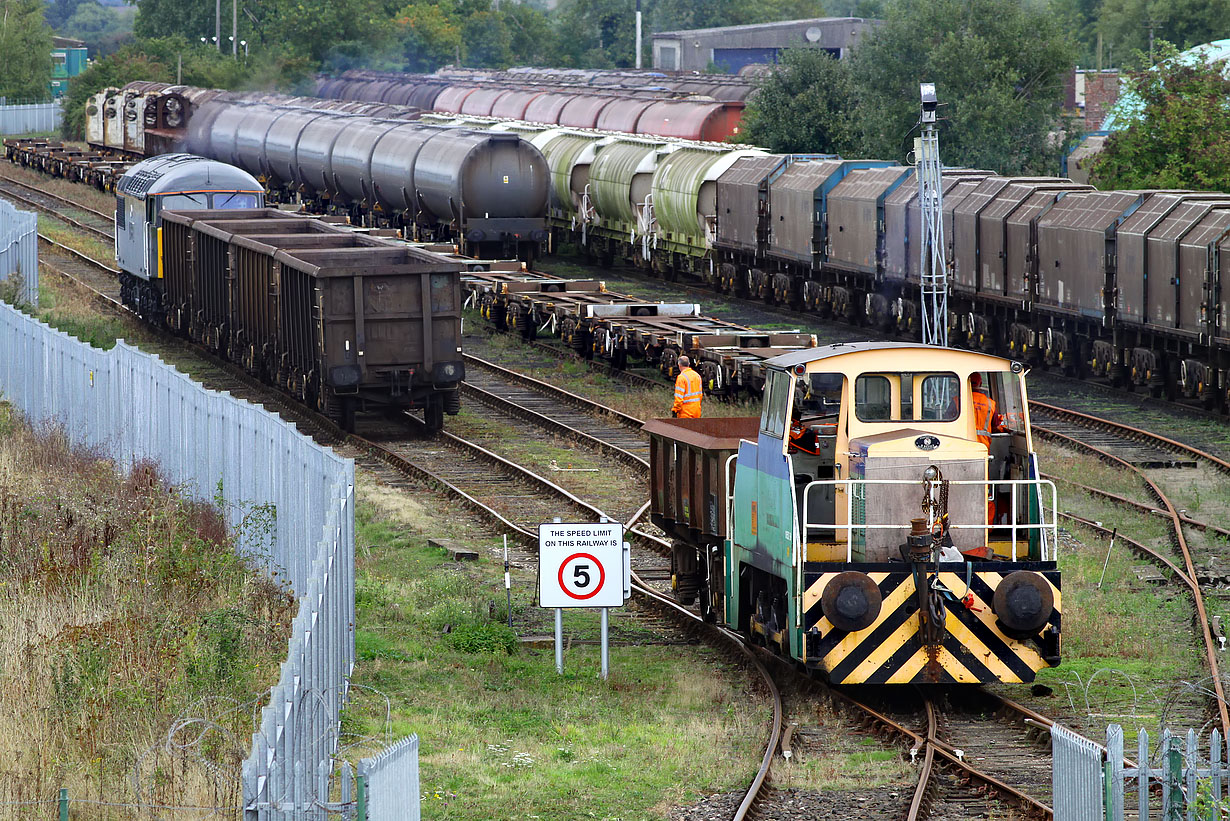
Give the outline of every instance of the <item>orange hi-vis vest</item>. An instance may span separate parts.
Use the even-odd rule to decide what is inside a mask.
[[[683,369],[677,378],[675,385],[675,396],[672,411],[678,418],[701,418],[702,383],[699,374],[690,367]]]
[[[996,408],[994,400],[981,392],[973,391],[973,403],[977,440],[989,448],[991,441],[991,427]]]

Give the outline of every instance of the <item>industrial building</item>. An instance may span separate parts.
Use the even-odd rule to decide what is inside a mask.
[[[880,23],[876,19],[848,18],[817,18],[748,25],[653,33],[653,67],[658,70],[703,72],[715,66],[729,73],[736,73],[749,64],[775,64],[782,49],[810,47],[823,49],[838,58],[845,58],[867,28]]]
[[[53,98],[63,97],[67,91],[70,79],[84,71],[88,63],[86,46],[84,42],[76,39],[53,36],[52,65],[52,72],[49,84],[49,95]]]

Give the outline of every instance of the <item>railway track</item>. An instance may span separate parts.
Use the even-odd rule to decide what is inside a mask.
[[[323,444],[330,445],[396,487],[410,483],[435,487],[463,504],[497,530],[503,530],[526,548],[522,561],[531,561],[537,542],[537,524],[568,511],[587,520],[606,518],[604,511],[512,461],[445,431],[428,440],[426,427],[409,415],[393,423],[364,421],[366,436],[343,433],[332,421],[298,404],[295,400],[263,384],[233,364],[221,360],[167,333],[155,332],[159,340],[148,347],[169,360],[187,353],[206,365],[194,365],[194,375],[213,389],[223,390],[278,413]],[[747,664],[754,671],[773,708],[762,761],[733,817],[734,821],[745,819],[767,788],[769,771],[780,741],[782,704],[775,682],[753,652],[737,636],[703,621],[699,616],[674,602],[662,589],[669,581],[669,569],[659,557],[670,545],[657,536],[629,528],[625,537],[642,550],[633,562],[633,590],[641,604],[654,613],[663,614]],[[49,267],[92,295],[108,312],[131,316],[119,301],[114,269],[45,237],[39,237],[58,257]],[[611,429],[611,437],[635,445],[627,432]],[[406,422],[419,429],[411,439],[403,435]],[[622,459],[639,465],[642,458],[626,452]],[[523,398],[533,402],[534,392],[522,388]],[[549,385],[537,385],[539,395]],[[613,452],[617,445],[605,444]]]
[[[50,192],[42,190],[6,175],[0,173],[0,196],[31,208],[85,233],[96,239],[110,243],[114,242],[113,215],[104,214]],[[80,218],[75,217],[66,211],[79,214]]]
[[[604,515],[602,509],[490,451],[450,434],[436,438],[425,449],[420,435],[406,440],[401,422],[364,421],[364,436],[346,435],[293,400],[261,385],[230,363],[219,362],[199,374],[220,388],[273,408],[322,441],[335,446],[392,486],[427,483],[442,489],[501,529],[509,530],[528,546],[536,539],[536,524],[560,513],[562,505],[589,519]],[[1017,707],[995,707],[999,730],[983,723],[987,712],[955,711],[928,702],[925,727],[913,729],[845,696],[837,696],[865,720],[908,742],[916,760],[921,753],[925,759],[908,818],[943,817],[964,807],[985,806],[990,795],[1030,817],[1048,817],[1049,779],[1040,776],[1049,769],[1049,755],[1039,756],[1023,717],[1043,726],[1048,720]],[[637,418],[610,411],[594,401],[468,355],[469,396],[507,416],[579,444],[626,468],[644,470],[647,446]],[[734,818],[772,816],[775,796],[769,781],[769,766],[777,754],[781,731],[781,704],[771,677],[763,685],[773,696],[775,717],[762,765]],[[654,558],[636,565],[637,591],[647,606],[687,621],[688,629],[704,633],[714,630],[677,605],[660,589],[670,576]],[[101,287],[82,282],[114,310],[120,311],[112,269],[45,238],[57,253],[64,275],[89,281]],[[644,553],[665,550],[666,543],[652,534],[629,531]],[[640,377],[624,380],[637,387],[665,387],[665,383]],[[706,640],[730,643],[735,637],[720,629]],[[1175,453],[1180,443],[1153,443],[1145,446]],[[1014,715],[1015,729],[1002,727],[1005,715]],[[1025,749],[1033,749],[1027,767],[1020,764]],[[621,373],[596,362],[593,370]],[[527,499],[548,497],[550,502],[527,503]],[[748,653],[748,648],[731,646],[731,652]],[[1011,777],[1030,772],[1018,785]],[[540,346],[559,354],[555,346]]]
[[[1224,479],[1230,472],[1230,462],[1189,445],[1124,424],[1045,404],[1030,402],[1035,434],[1062,446],[1088,454],[1136,479],[1147,502],[1059,478],[1101,499],[1164,519],[1169,523],[1169,538],[1175,552],[1174,561],[1153,548],[1130,538],[1122,537],[1136,552],[1149,556],[1164,566],[1189,592],[1193,602],[1195,630],[1205,658],[1214,710],[1223,735],[1230,730],[1230,711],[1227,707],[1219,660],[1220,643],[1207,610],[1195,553],[1188,541],[1188,527],[1225,536],[1225,528],[1192,518],[1155,476],[1158,471],[1179,472],[1179,476],[1168,477],[1171,485],[1201,481],[1203,470]],[[1070,518],[1104,533],[1105,526],[1068,514]],[[1155,454],[1168,454],[1171,458],[1155,458]]]

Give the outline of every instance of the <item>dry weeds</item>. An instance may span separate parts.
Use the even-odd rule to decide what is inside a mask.
[[[226,807],[230,818],[241,797],[237,776],[253,730],[254,703],[276,679],[295,605],[288,596],[236,556],[217,511],[168,491],[153,466],[141,465],[125,478],[96,453],[73,451],[58,431],[31,432],[0,403],[0,692],[0,802],[45,800],[67,787],[73,800]],[[92,818],[135,817],[141,811],[93,805],[87,814]]]

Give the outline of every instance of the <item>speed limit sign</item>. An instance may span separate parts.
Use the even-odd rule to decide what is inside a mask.
[[[539,554],[540,606],[550,608],[577,607],[621,607],[626,598],[625,589],[626,572],[622,525],[614,523],[590,524],[557,524],[540,525]]]

